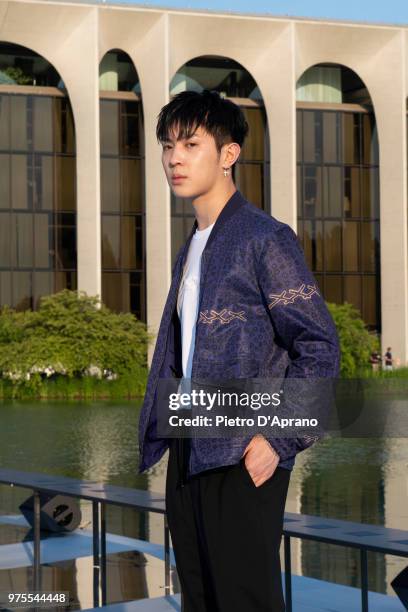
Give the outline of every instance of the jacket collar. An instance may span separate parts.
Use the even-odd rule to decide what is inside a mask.
[[[219,214],[205,246],[203,254],[206,252],[220,230],[231,217],[245,204],[246,200],[238,190],[236,190],[226,203]],[[195,219],[193,226],[185,244],[182,256],[182,265],[184,264],[192,238],[198,226],[197,220]]]

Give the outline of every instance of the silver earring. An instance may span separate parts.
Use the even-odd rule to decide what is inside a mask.
[[[229,169],[225,168],[224,167],[223,173],[224,171],[224,175],[226,178],[229,174]]]

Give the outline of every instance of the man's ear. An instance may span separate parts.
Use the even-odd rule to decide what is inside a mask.
[[[232,142],[234,143],[228,143],[222,146],[222,163],[223,167],[230,167],[235,164],[240,154],[241,148],[239,144]]]

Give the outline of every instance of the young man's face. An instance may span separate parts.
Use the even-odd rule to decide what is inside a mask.
[[[223,174],[223,162],[222,155],[218,152],[214,138],[201,127],[198,127],[192,136],[188,138],[177,140],[177,133],[175,129],[169,136],[169,140],[162,143],[162,161],[168,182],[174,194],[179,197],[186,198],[195,198],[210,192],[218,182],[225,181]]]

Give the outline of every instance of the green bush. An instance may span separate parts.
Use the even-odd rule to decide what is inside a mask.
[[[364,322],[361,318],[360,313],[353,305],[346,303],[341,305],[329,303],[327,305],[335,323],[338,333],[341,352],[341,376],[349,378],[367,375],[371,372],[371,367],[369,363],[370,356],[372,352],[379,349],[379,341],[377,336],[369,332],[366,327]]]
[[[0,373],[3,380],[3,393],[9,395],[10,389],[15,389],[15,395],[42,395],[45,387],[44,380],[55,385],[56,379],[75,380],[84,379],[80,386],[86,392],[87,385],[95,388],[94,381],[99,380],[118,388],[123,386],[123,379],[132,380],[133,375],[145,383],[147,346],[150,338],[144,325],[129,313],[116,314],[103,305],[98,308],[99,301],[97,297],[89,297],[83,292],[64,290],[56,294],[42,298],[37,311],[16,312],[7,306],[0,310]],[[66,382],[61,384],[68,389],[73,387]]]

